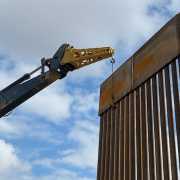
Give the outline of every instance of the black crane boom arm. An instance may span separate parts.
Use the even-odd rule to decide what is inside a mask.
[[[52,58],[46,59],[42,58],[41,62],[41,66],[36,69],[30,73],[26,74],[14,82],[4,89],[0,91],[0,118],[4,116],[8,113],[31,97],[57,80],[65,77],[69,71],[72,71],[101,60],[112,56],[114,52],[113,48],[107,47],[100,48],[80,49],[75,49],[68,44],[63,44],[57,51]],[[41,74],[35,77],[31,78],[31,75],[39,70],[41,70]],[[45,67],[49,67],[47,71],[45,71]]]
[[[56,72],[51,72],[49,71],[42,75],[40,75],[22,83],[17,83],[15,82],[13,86],[13,84],[1,91],[0,92],[0,118],[7,114],[7,113],[11,111],[19,105],[26,101],[26,100],[30,98],[34,95],[54,82],[58,79],[59,79],[59,74]]]

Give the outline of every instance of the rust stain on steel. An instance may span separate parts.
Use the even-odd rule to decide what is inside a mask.
[[[102,84],[101,89],[100,96],[100,100],[99,111],[100,113],[107,109],[111,106],[113,102],[112,97],[113,94],[115,101],[126,95],[126,92],[130,91],[131,87],[132,77],[132,59],[130,59],[122,65],[117,71],[116,70],[112,76],[111,76]],[[113,82],[113,86],[112,84]]]
[[[101,114],[110,107],[111,107],[113,103],[121,99],[130,92],[135,89],[149,78],[155,73],[157,72],[180,54],[180,14],[178,14],[170,21],[146,43],[127,61],[114,72],[101,86],[100,97],[99,110],[99,114]],[[113,88],[112,85],[112,77],[113,79]],[[111,98],[113,94],[113,99]]]
[[[180,52],[180,20],[178,19],[180,19],[179,15],[180,17],[179,13],[176,17],[177,20],[175,21],[177,21],[176,30],[178,37],[178,49]]]
[[[169,61],[176,57],[179,53],[178,41],[179,41],[177,32],[176,21],[172,21],[172,23],[168,24],[168,26],[159,32],[156,36],[156,38],[152,38],[149,42],[145,44],[143,48],[138,51],[134,56],[133,67],[134,70],[133,75],[133,88],[135,88],[150,77],[151,76],[158,71],[165,65],[169,63]]]

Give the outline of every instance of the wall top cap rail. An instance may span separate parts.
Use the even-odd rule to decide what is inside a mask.
[[[180,55],[180,13],[173,18],[164,26],[153,36],[136,52],[123,64],[108,78],[101,84],[100,92],[99,113],[100,115],[105,111],[112,106],[112,104],[116,102],[135,89],[139,86],[154,74],[157,72],[167,64],[169,63],[175,58]],[[112,84],[112,77],[113,79],[113,87]]]

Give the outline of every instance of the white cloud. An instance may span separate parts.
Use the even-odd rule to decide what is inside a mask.
[[[0,82],[0,86],[1,88],[0,89],[5,88],[5,86],[6,86],[11,83],[13,82],[13,76],[10,76],[10,73],[8,77],[8,73],[6,73],[1,70],[0,75],[0,80],[1,78]]]
[[[3,180],[15,179],[22,180],[33,180],[37,179],[37,177],[32,174],[31,167],[32,164],[24,162],[24,161],[19,158],[15,149],[12,145],[8,143],[1,139],[0,140],[0,179]],[[47,174],[49,175],[44,175],[38,176],[38,178],[40,180],[62,180],[60,179],[67,180],[77,179],[80,180],[93,180],[84,176],[77,174],[79,173],[74,172],[64,169],[60,168],[59,170],[56,170],[51,173]],[[44,162],[47,163],[47,161]]]
[[[153,2],[150,0],[129,0],[125,1],[113,0],[86,1],[82,0],[73,1],[69,0],[65,0],[61,1],[57,0],[50,1],[46,0],[34,0],[26,2],[22,0],[9,1],[7,0],[1,0],[0,5],[0,23],[2,24],[0,37],[1,39],[0,47],[13,55],[29,58],[32,57],[51,56],[60,43],[66,42],[70,42],[76,46],[83,47],[90,47],[108,45],[116,46],[121,40],[129,44],[134,44],[139,38],[146,37],[153,31],[157,29],[152,20],[146,13],[148,6]]]
[[[169,4],[171,4],[169,6],[169,10],[174,12],[175,13],[179,12],[180,10],[180,4],[179,0],[171,0]]]
[[[72,82],[77,85],[79,85],[83,82],[87,83],[87,86],[89,81],[89,80],[93,80],[94,82],[98,82],[98,80],[103,78],[104,80],[111,72],[111,64],[107,62],[108,60],[108,59],[105,61],[98,62],[89,66],[87,66],[81,69],[79,69],[68,74],[68,81]]]
[[[69,165],[78,168],[84,169],[84,171],[89,170],[87,171],[95,170],[97,166],[98,146],[98,139],[99,141],[98,134],[98,126],[93,123],[92,121],[88,120],[80,121],[80,120],[76,122],[75,123],[69,131],[66,138],[65,137],[64,142],[68,140],[70,143],[74,144],[73,147],[66,148],[65,150],[60,148],[57,154],[59,155],[55,158],[45,157],[34,159],[32,163],[33,165],[45,167],[52,170],[56,170],[57,168],[65,165]]]
[[[149,5],[156,5],[162,6],[161,0],[125,0],[127,1],[111,0],[88,1],[80,0],[73,1],[69,0],[51,0],[33,0],[29,1],[17,0],[12,1],[6,0],[0,0],[0,23],[2,24],[0,36],[0,49],[15,59],[16,63],[25,64],[21,66],[24,70],[34,62],[39,63],[38,58],[52,56],[61,43],[69,42],[75,46],[81,48],[103,46],[111,46],[117,49],[117,57],[123,54],[130,56],[132,52],[128,49],[133,49],[133,51],[139,46],[166,22],[162,15],[157,14],[153,16],[147,13]],[[99,63],[96,65],[88,67],[72,75],[72,80],[79,81],[91,77],[94,79],[97,77],[105,77],[108,72],[108,66],[103,63]],[[178,7],[178,0],[172,0],[170,7]],[[123,43],[123,50],[127,52],[125,53],[118,47]]]
[[[13,176],[17,177],[17,176],[21,174],[21,175],[25,173],[29,173],[30,169],[30,166],[26,163],[19,159],[19,157],[17,155],[15,148],[10,144],[1,139],[0,140],[0,176],[3,180],[15,178]]]
[[[0,135],[11,138],[15,138],[20,137],[23,135],[24,135],[24,134],[27,129],[27,124],[26,126],[24,122],[16,121],[13,120],[13,119],[18,117],[13,117],[10,119],[9,117],[5,117],[7,118],[2,118],[0,122]],[[9,118],[9,120],[7,119]]]
[[[64,169],[60,169],[59,171],[55,171],[55,172],[46,176],[38,177],[39,180],[76,180],[74,179],[79,180],[94,180],[94,179],[86,177],[87,176],[80,175],[76,172],[74,172]]]
[[[57,162],[58,164],[58,159],[43,158],[41,159],[37,159],[33,161],[33,165],[45,167],[51,169],[56,169],[55,166]]]
[[[76,113],[83,113],[84,115],[90,113],[88,112],[94,110],[97,111],[98,109],[98,93],[94,92],[91,93],[84,89],[82,90],[80,90],[74,93],[74,105],[73,107]]]
[[[153,0],[154,2],[160,10],[166,10],[166,11],[168,10],[172,15],[176,13],[179,13],[180,9],[180,5],[179,7],[180,4],[179,0]]]
[[[57,124],[56,126],[52,126],[47,123],[44,121],[39,120],[36,116],[28,115],[22,115],[19,113],[14,113],[19,115],[10,115],[7,117],[2,118],[0,122],[0,137],[2,137],[9,140],[23,140],[25,139],[34,141],[34,146],[37,142],[44,142],[50,144],[52,149],[53,144],[54,146],[62,144],[63,139],[62,136],[63,133],[57,129]],[[36,149],[36,148],[31,151],[41,151],[41,149]],[[28,155],[31,156],[31,154]],[[41,147],[44,148],[46,147]]]
[[[19,0],[0,0],[0,21],[1,25],[0,42],[0,51],[8,55],[0,68],[0,87],[3,87],[25,73],[30,71],[40,63],[37,59],[43,56],[47,57],[52,55],[60,44],[67,41],[71,43],[76,47],[81,47],[112,46],[117,49],[118,57],[121,53],[128,57],[143,42],[162,26],[166,19],[161,13],[157,12],[149,17],[147,10],[149,5],[153,4],[168,9],[175,14],[179,9],[179,0],[173,0],[166,6],[163,0],[128,0],[124,1],[114,0],[97,0],[90,1],[78,0],[74,1],[68,0],[51,0],[33,0],[29,1]],[[37,121],[30,123],[23,123],[21,127],[20,122],[26,121],[27,116],[40,120],[45,119],[57,124],[71,116],[72,105],[76,105],[75,107],[80,117],[82,113],[87,114],[98,106],[96,93],[89,94],[78,92],[68,93],[67,81],[61,81],[61,83],[47,89],[34,97],[23,105],[17,113],[23,115],[23,117],[11,117],[19,119],[12,122],[0,122],[0,132],[6,136],[29,136],[50,142],[58,142],[51,139],[59,138],[56,133],[52,133],[52,129],[45,127],[41,124],[35,125]],[[83,119],[76,122],[68,136],[68,140],[77,146],[60,153],[63,157],[63,162],[83,169],[86,168],[95,170],[97,165],[98,141],[98,126],[89,121]],[[18,180],[33,180],[38,178],[28,171],[29,166],[19,158],[16,152],[15,147],[1,139],[0,141],[0,169],[3,168],[6,173],[2,176],[0,171],[1,178],[4,180],[14,179],[11,176],[14,171]],[[74,179],[83,180],[90,180],[89,178],[80,176],[75,172],[67,169],[62,169],[57,166],[62,160],[62,159],[53,160],[48,157],[42,159],[38,159],[32,163],[32,166],[46,164],[55,170],[48,175],[43,175],[38,177],[39,180],[70,180]],[[85,68],[70,75],[68,80],[73,81],[75,86],[73,90],[85,80],[90,81],[105,77],[109,71],[107,64],[101,63]],[[123,52],[121,52],[120,46],[123,46]],[[96,91],[93,86],[88,89],[93,88],[93,92]],[[11,70],[7,67],[12,64]]]
[[[71,131],[68,136],[70,140],[76,143],[76,147],[75,148],[73,153],[73,151],[68,153],[67,155],[64,155],[63,162],[67,164],[71,164],[73,166],[79,167],[83,169],[86,168],[90,168],[94,170],[96,169],[97,165],[98,144],[98,127],[91,122],[86,120],[82,121],[79,121],[75,123],[75,125]]]
[[[23,111],[34,114],[52,122],[57,123],[62,122],[60,121],[67,119],[69,116],[70,118],[70,111],[72,100],[72,96],[67,93],[60,90],[60,91],[57,90],[59,89],[54,87],[54,88],[51,87],[47,89],[33,97],[23,105],[22,110]]]

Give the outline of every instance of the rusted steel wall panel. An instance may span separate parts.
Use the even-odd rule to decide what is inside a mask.
[[[171,66],[172,68],[172,78],[173,94],[173,101],[174,111],[174,115],[176,119],[176,126],[177,140],[178,144],[179,160],[179,165],[180,163],[180,102],[179,104],[180,96],[180,84],[178,82],[179,78],[180,78],[177,72],[177,63],[175,62],[173,62]],[[178,58],[178,67],[180,63],[180,58]]]
[[[130,176],[130,171],[128,170],[130,170],[129,166],[130,164],[129,153],[130,143],[129,138],[130,140],[129,135],[129,131],[130,133],[129,128],[129,96],[126,96],[125,99],[126,104],[125,107],[125,127],[124,125],[125,130],[124,139],[125,137],[124,141],[125,139],[124,154],[124,161],[125,167],[124,165],[125,169],[125,178],[126,176],[128,180]]]
[[[111,109],[111,127],[110,142],[110,157],[111,161],[109,163],[109,180],[112,179],[113,179],[114,175],[114,166],[115,168],[114,163],[115,161],[114,156],[115,148],[114,143],[115,145],[115,109],[113,106]]]
[[[119,160],[120,164],[119,169],[120,167],[120,179],[121,179],[123,180],[125,175],[124,174],[124,168],[125,170],[124,165],[124,107],[125,103],[123,102],[125,101],[124,98],[121,102],[121,118],[120,122],[121,120],[120,133],[120,158]]]
[[[146,99],[145,84],[144,84],[141,86],[140,93],[141,91],[140,96],[140,130],[139,128],[141,135],[141,159],[142,163],[141,165],[142,173],[141,171],[142,175],[142,179],[148,179],[148,156],[147,152],[148,148],[147,145],[148,147],[148,136],[147,125],[146,108]]]
[[[152,110],[152,95],[151,80],[149,80],[145,83],[146,87],[146,117],[147,121],[146,122],[148,132],[147,130],[147,132],[148,137],[147,140],[148,144],[147,151],[149,163],[148,166],[149,170],[149,178],[152,179],[156,179],[155,165],[155,145],[154,138],[155,140],[154,131],[154,126]],[[146,134],[146,133],[143,133],[143,135]],[[143,119],[142,120],[143,122]]]
[[[170,81],[170,69],[168,65],[164,70],[165,72],[165,78],[166,96],[167,114],[167,118],[169,130],[169,136],[170,148],[170,152],[171,158],[170,156],[171,162],[172,180],[174,180],[178,179],[178,170],[176,165],[177,165],[176,150],[175,133],[174,129],[175,125],[175,121],[173,119],[173,113],[172,100],[171,82]]]
[[[100,126],[99,137],[99,153],[98,160],[98,164],[97,169],[98,167],[97,174],[97,178],[98,180],[101,179],[102,169],[102,162],[103,164],[102,160],[103,156],[102,157],[103,151],[103,146],[104,140],[103,142],[104,136],[104,130],[103,123],[104,125],[103,117],[102,115],[100,122]]]
[[[103,114],[100,122],[100,131],[101,129],[100,133],[99,140],[100,141],[98,161],[97,176],[97,180],[101,180],[104,179],[105,175],[106,161],[107,160],[106,155],[107,145],[109,145],[105,142],[107,142],[106,138],[107,140],[107,112]],[[102,141],[102,145],[101,143]]]
[[[180,176],[180,87],[180,15],[178,15],[164,27],[146,44],[131,58],[125,63],[109,78],[101,85],[100,108],[100,114],[101,118],[100,125],[100,130],[99,153],[97,180],[177,180]]]
[[[156,179],[159,180],[163,179],[162,157],[162,153],[161,136],[160,126],[159,109],[158,101],[157,84],[157,75],[155,75],[152,79],[152,101],[153,113],[154,129],[154,133],[155,139],[154,137],[155,149],[155,167]]]
[[[101,115],[100,141],[99,148],[99,154],[98,171],[97,180],[143,180],[145,179],[150,180],[177,180],[180,175],[179,167],[180,159],[180,127],[179,125],[180,119],[179,115],[180,111],[180,78],[179,74],[180,68],[179,69],[180,59],[173,59],[170,64],[166,65],[163,69],[156,73],[137,88],[128,94],[116,103]]]
[[[130,120],[129,129],[130,145],[130,156],[129,158],[131,162],[130,165],[130,180],[135,179],[136,175],[136,171],[135,173],[136,167],[136,158],[135,151],[136,153],[135,144],[135,113],[134,109],[136,108],[134,108],[135,104],[134,106],[135,100],[134,101],[135,93],[131,93],[133,94],[130,94]]]
[[[180,53],[180,14],[178,14],[169,22],[158,32],[146,43],[126,62],[117,70],[101,85],[100,96],[99,110],[99,114],[103,113],[106,110],[111,106],[113,102],[116,102],[133,90],[149,78],[155,73],[157,72],[167,64],[173,59],[177,57]]]
[[[135,116],[136,120],[136,136],[135,134],[136,138],[136,158],[137,168],[136,166],[137,170],[137,180],[143,180],[142,173],[142,168],[141,170],[142,165],[141,156],[142,158],[141,143],[141,126],[140,117],[141,113],[139,112],[141,112],[140,107],[140,89],[139,87],[136,91],[136,109],[135,114],[136,118]]]
[[[106,145],[105,149],[106,147],[105,160],[105,169],[104,173],[105,171],[104,176],[105,174],[104,178],[105,180],[109,180],[109,175],[110,167],[109,165],[111,160],[110,159],[110,147],[111,143],[110,143],[111,127],[111,109],[109,109],[109,111],[107,113],[107,118],[106,122],[107,120],[106,125],[107,129],[106,136]]]
[[[165,110],[165,105],[164,92],[163,75],[163,71],[160,71],[158,75],[159,93],[159,97],[160,113],[160,118],[162,138],[161,141],[162,139],[162,143],[163,159],[163,165],[164,169],[167,169],[164,172],[164,178],[168,180],[169,180],[170,176],[170,167],[168,159],[169,160],[168,148],[167,137],[167,130],[166,128],[167,126]]]
[[[114,143],[116,144],[114,151],[114,170],[112,180],[120,179],[119,178],[119,168],[118,170],[119,166],[119,151],[120,147],[119,149],[120,141],[119,137],[120,127],[120,103],[116,103],[118,104],[114,107],[115,115],[115,120],[114,118],[115,123],[114,126],[115,124],[114,131],[115,135],[114,139]]]

